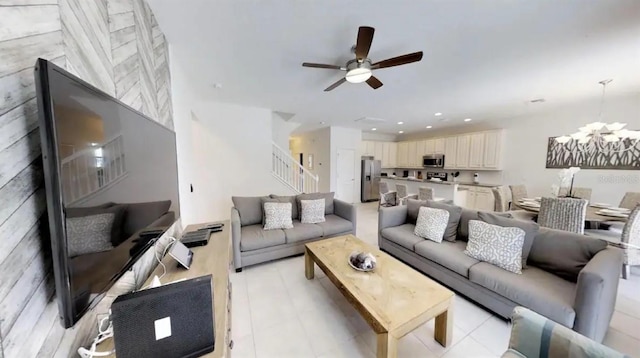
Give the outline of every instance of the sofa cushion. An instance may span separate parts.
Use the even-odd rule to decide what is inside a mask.
[[[416,224],[417,219],[420,207],[425,206],[433,208],[445,210],[449,212],[449,221],[443,239],[449,241],[455,242],[462,209],[461,207],[441,202],[430,200],[423,200],[409,199],[407,202],[407,223]]]
[[[557,230],[541,227],[534,240],[528,262],[530,264],[576,283],[579,273],[590,260],[600,251],[607,247],[607,242],[588,237],[580,234]]]
[[[300,200],[308,200],[325,199],[325,215],[334,214],[334,206],[333,202],[335,194],[333,191],[328,193],[314,193],[300,194],[296,196],[297,207],[301,210],[301,205]],[[298,210],[298,219],[300,219],[300,210]]]
[[[232,199],[234,207],[238,210],[241,226],[253,225],[262,223],[263,218],[262,199],[266,197],[241,197],[233,196]]]
[[[284,231],[279,229],[269,230],[263,230],[263,227],[259,224],[255,225],[250,225],[241,227],[241,238],[240,247],[241,251],[250,251],[278,245],[285,244],[286,240]]]
[[[490,264],[481,262],[470,268],[469,273],[470,281],[482,286],[518,304],[531,309],[550,319],[568,327],[572,329],[575,319],[575,313],[573,306],[575,295],[576,284],[543,270],[533,267],[523,270],[521,275],[517,275]]]
[[[385,238],[391,241],[412,251],[414,250],[414,245],[421,242],[425,241],[424,239],[419,237],[414,234],[415,229],[415,225],[411,224],[404,224],[399,226],[391,227],[386,228],[381,231],[381,235]]]
[[[323,236],[323,229],[316,224],[304,224],[297,220],[293,220],[293,229],[285,229],[284,232],[286,239],[286,243],[292,243],[312,239],[319,238]]]
[[[468,277],[470,268],[479,262],[479,261],[464,254],[466,243],[461,241],[452,242],[444,241],[440,243],[436,243],[428,240],[422,240],[421,242],[416,244],[414,249],[417,254],[430,260],[444,267],[465,277]]]
[[[457,238],[464,241],[468,241],[469,231],[469,220],[481,220],[479,217],[479,211],[468,209],[462,208],[458,229],[457,232]],[[512,218],[511,214],[504,212],[506,213],[493,213],[491,214],[507,218]]]
[[[272,194],[268,197],[274,200],[280,202],[291,202],[292,206],[292,219],[297,219],[299,216],[297,203],[296,198],[296,196],[280,196],[273,194]]]
[[[336,215],[331,214],[329,215],[325,215],[325,222],[313,224],[321,227],[323,231],[323,236],[329,236],[344,233],[351,232],[353,229],[353,223]]]
[[[489,224],[505,227],[516,227],[521,229],[525,232],[524,243],[522,249],[522,268],[527,268],[526,263],[534,240],[540,228],[537,223],[530,221],[524,221],[511,218],[508,218],[491,213],[483,212],[479,212],[478,217],[483,221]]]

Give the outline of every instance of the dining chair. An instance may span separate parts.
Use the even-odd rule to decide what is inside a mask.
[[[556,198],[542,197],[538,220],[538,224],[544,227],[582,234],[584,233],[584,228],[588,202],[586,199],[564,198]]]
[[[511,205],[511,209],[521,208],[518,204],[518,202],[522,199],[527,197],[527,191],[526,186],[522,185],[511,185],[509,186],[511,193],[512,200]]]
[[[625,224],[621,234],[615,232],[610,230],[585,230],[585,235],[607,241],[610,245],[618,247],[623,250],[623,255],[622,275],[623,279],[627,279],[630,273],[630,267],[640,265],[640,203],[630,213],[628,220]]]
[[[640,192],[627,192],[621,201],[619,206],[622,208],[632,209],[636,207],[638,205],[640,205]]]
[[[398,205],[406,205],[406,200],[409,199],[417,199],[418,195],[416,194],[409,195],[407,192],[407,186],[403,184],[396,184],[396,188]]]
[[[419,188],[418,199],[421,200],[434,200],[434,190],[433,188],[425,187],[421,187]]]
[[[574,187],[572,190],[572,197],[576,198],[585,199],[591,201],[592,189],[590,188],[578,187]],[[566,197],[569,193],[569,188],[563,187],[559,189],[558,196],[561,197]]]
[[[390,191],[389,187],[387,182],[379,182],[379,197],[378,208],[383,207],[389,207],[397,205],[396,192]]]
[[[505,212],[510,210],[510,205],[511,201],[510,196],[510,190],[505,186],[500,186],[492,188],[492,192],[495,200],[495,205],[494,210],[497,212]]]

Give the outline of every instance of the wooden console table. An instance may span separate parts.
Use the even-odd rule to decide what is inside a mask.
[[[161,282],[166,283],[182,279],[189,279],[210,274],[213,278],[213,292],[215,324],[215,350],[202,357],[217,358],[230,357],[230,351],[233,344],[231,337],[231,284],[229,280],[229,271],[231,255],[230,221],[224,221],[224,227],[221,232],[213,233],[207,245],[193,248],[193,262],[189,270],[178,267],[175,260],[167,254],[163,260],[167,271]],[[113,339],[105,341],[98,346],[98,351],[105,351],[112,350],[114,346]],[[155,275],[161,276],[163,269],[159,264],[142,287],[148,286]],[[184,233],[196,230],[212,223],[205,223],[186,226]],[[115,357],[117,353],[108,357]]]

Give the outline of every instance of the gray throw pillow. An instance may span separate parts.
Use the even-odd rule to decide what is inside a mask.
[[[111,242],[111,232],[115,217],[114,213],[104,213],[100,214],[71,218],[66,218],[67,246],[67,250],[70,257],[86,254],[107,251],[113,249]]]
[[[576,282],[579,273],[592,258],[599,252],[607,248],[607,243],[604,241],[585,236],[580,234],[557,230],[541,227],[533,243],[528,260],[529,264],[561,277],[572,282]]]
[[[522,256],[522,267],[526,268],[527,259],[529,255],[535,238],[539,230],[540,226],[536,223],[532,221],[526,221],[502,217],[493,213],[483,212],[479,212],[478,215],[481,220],[490,224],[505,227],[517,227],[525,231],[525,235]]]
[[[299,217],[297,201],[296,200],[296,196],[281,196],[273,194],[269,195],[270,198],[282,203],[291,202],[292,204],[292,219],[296,219]]]
[[[269,202],[264,202],[265,223],[263,228],[264,230],[283,229],[289,229],[293,228],[293,225],[291,215],[291,203]]]
[[[463,208],[461,214],[460,220],[458,228],[458,236],[457,238],[463,241],[467,241],[469,234],[469,220],[480,220],[479,215],[479,211],[468,209]],[[512,218],[512,215],[509,213],[492,213],[495,215],[504,217],[508,218]]]
[[[314,200],[301,200],[301,223],[306,224],[313,224],[322,222],[326,221],[324,213],[325,209],[325,204],[324,199],[316,199]]]
[[[468,242],[464,253],[469,256],[481,261],[487,262],[496,266],[517,274],[521,274],[522,266],[522,250],[524,242],[525,231],[516,227],[503,227],[486,223],[478,220],[471,220],[469,223],[469,233]]]
[[[334,205],[333,203],[335,194],[333,191],[328,193],[316,193],[300,194],[296,196],[296,200],[298,208],[300,208],[299,213],[299,217],[302,209],[301,200],[310,200],[325,199],[325,209],[324,214],[329,215],[334,213]]]
[[[232,199],[234,207],[238,210],[240,218],[241,226],[245,226],[257,224],[261,224],[263,217],[263,212],[261,199],[266,197],[239,197],[233,196]]]
[[[418,217],[414,231],[414,235],[439,243],[441,243],[447,227],[449,218],[449,213],[447,210],[431,208],[424,206],[425,207],[420,207]]]
[[[445,210],[449,212],[448,224],[443,239],[447,241],[454,242],[456,239],[460,218],[461,213],[463,209],[461,207],[436,201],[426,200],[422,201],[413,199],[407,199],[407,223],[416,224],[417,219],[420,207],[423,206],[427,206],[433,208]]]

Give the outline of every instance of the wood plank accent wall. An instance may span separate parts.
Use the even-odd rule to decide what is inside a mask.
[[[53,278],[46,212],[33,69],[37,57],[46,58],[168,127],[173,128],[169,63],[167,43],[147,3],[143,0],[0,0],[0,147],[0,358],[69,356],[95,334],[97,318],[106,312],[114,297],[142,283],[156,263],[151,250],[123,277],[102,302],[71,329],[64,330],[59,321]],[[169,234],[179,234],[178,223]]]

